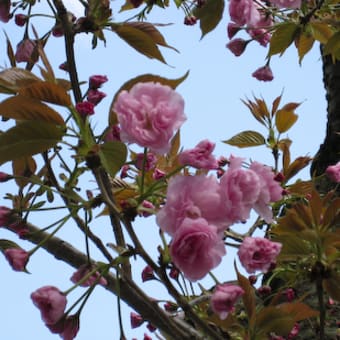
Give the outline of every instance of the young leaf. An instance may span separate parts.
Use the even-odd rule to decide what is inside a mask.
[[[283,133],[289,130],[292,126],[297,121],[298,117],[293,111],[281,109],[276,112],[275,118],[275,122],[277,129],[279,133]]]
[[[64,134],[65,128],[57,125],[42,121],[24,121],[5,132],[0,135],[0,165],[8,161],[40,153],[56,145],[61,139]]]
[[[202,7],[194,9],[193,14],[196,18],[200,20],[200,27],[202,35],[201,39],[208,33],[212,31],[218,24],[221,20],[223,15],[224,7],[224,0],[207,0],[205,4]]]
[[[295,41],[299,57],[299,64],[301,65],[302,60],[307,53],[311,50],[314,44],[315,40],[310,32],[303,32]]]
[[[287,22],[280,24],[276,29],[273,34],[270,41],[270,46],[268,54],[268,58],[269,57],[273,55],[278,54],[282,55],[285,51],[292,43],[296,37],[297,33],[298,33],[299,27],[296,23],[290,22]]]
[[[223,143],[239,147],[240,148],[257,146],[266,144],[265,138],[259,133],[255,131],[248,130],[240,133],[227,140],[223,141]]]
[[[32,83],[41,80],[29,71],[16,67],[6,69],[0,72],[0,93],[10,94],[14,94],[18,92],[21,87],[25,87]]]
[[[19,94],[19,95],[11,97],[5,100],[0,103],[0,115],[6,118],[10,118],[18,120],[29,120],[42,121],[51,123],[55,123],[57,125],[64,125],[64,121],[62,117],[54,110],[45,104],[36,99],[23,96]]]
[[[340,53],[340,32],[336,32],[333,36],[331,36],[325,45],[323,51],[324,55],[330,54],[335,56],[336,58]]]
[[[69,107],[71,104],[71,100],[69,95],[63,87],[54,83],[48,82],[38,81],[40,82],[35,82],[26,87],[19,89],[19,95],[21,95],[32,98],[58,105]]]
[[[311,32],[315,40],[316,40],[323,44],[326,44],[331,36],[332,36],[334,32],[333,31],[327,23],[313,22],[310,23],[311,31]]]
[[[293,318],[294,322],[296,322],[307,319],[315,317],[319,315],[319,312],[313,309],[307,305],[301,302],[292,302],[288,303],[284,303],[278,306],[280,309]]]
[[[157,46],[157,44],[151,36],[140,29],[132,26],[127,23],[117,24],[112,25],[112,30],[122,39],[132,47],[139,52],[144,55],[152,59],[154,58],[166,64],[165,60],[162,55]]]
[[[109,114],[109,125],[112,125],[117,123],[116,115],[114,111],[113,110],[113,106],[119,93],[124,90],[129,91],[135,84],[145,82],[154,82],[159,83],[163,85],[166,85],[174,89],[180,84],[188,77],[189,73],[189,71],[188,71],[181,77],[177,79],[169,79],[158,76],[159,75],[145,74],[131,79],[122,85],[118,91],[116,93],[111,104]]]
[[[124,143],[118,142],[106,142],[100,146],[99,155],[102,165],[109,174],[114,177],[124,164],[126,162],[127,154],[127,149]]]
[[[312,158],[308,157],[299,157],[295,159],[284,172],[284,175],[287,181],[294,176],[301,170],[305,167],[311,162]]]
[[[13,174],[15,176],[16,176],[15,180],[17,184],[20,188],[24,188],[29,182],[29,177],[35,173],[37,167],[34,158],[30,156],[26,156],[28,157],[24,157],[13,160],[12,164]]]

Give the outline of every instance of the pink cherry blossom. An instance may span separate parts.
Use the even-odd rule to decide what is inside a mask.
[[[246,25],[255,26],[260,19],[260,14],[253,0],[230,0],[229,5],[229,12],[231,20],[240,26]]]
[[[232,39],[237,33],[241,29],[239,25],[232,22],[228,23],[227,29],[228,37],[230,39]]]
[[[216,145],[208,140],[203,140],[197,144],[195,148],[183,151],[179,154],[178,159],[179,163],[183,165],[189,165],[198,169],[204,169],[208,170],[213,169],[218,169],[218,162],[212,153]]]
[[[20,248],[9,248],[5,250],[4,249],[4,254],[7,260],[11,266],[15,271],[25,271],[25,268],[27,263],[29,259],[30,254],[26,251]]]
[[[93,269],[92,267],[85,264],[86,265],[81,265],[76,272],[75,271],[71,277],[71,281],[74,283],[77,283],[82,280],[87,276],[88,276]],[[106,286],[108,281],[97,272],[95,272],[90,276],[89,276],[86,280],[79,285],[82,287],[88,287],[98,283],[102,285],[102,286]]]
[[[258,199],[261,188],[260,178],[254,171],[241,168],[243,158],[240,158],[231,156],[230,161],[230,165],[227,171],[223,175],[220,180],[221,189],[226,212],[226,220],[228,221],[228,225],[238,222],[242,222],[249,218],[251,210]]]
[[[184,112],[184,101],[182,97],[170,87],[158,83],[150,82],[145,83],[137,83],[128,91],[125,90],[120,93],[114,105],[114,110],[117,114],[118,120],[121,126],[121,138],[123,142],[136,143],[141,146],[150,148],[151,151],[157,154],[163,154],[169,151],[171,146],[170,140],[186,119]]]
[[[53,286],[45,286],[40,288],[31,294],[31,298],[35,306],[40,310],[43,321],[47,324],[53,324],[57,323],[57,321],[63,317],[65,308],[67,303],[66,296],[57,288]]]
[[[141,275],[142,279],[143,282],[150,281],[150,280],[154,280],[155,278],[154,272],[151,266],[147,265],[143,270]]]
[[[269,65],[265,65],[265,66],[259,68],[252,73],[252,76],[258,80],[263,81],[272,81],[274,78],[271,68],[270,69]]]
[[[265,273],[270,269],[272,265],[276,263],[276,258],[280,252],[283,244],[277,242],[273,242],[265,238],[259,237],[245,237],[238,251],[238,255],[241,263],[248,273],[253,273],[258,270]]]
[[[337,183],[340,183],[340,162],[339,162],[334,165],[331,165],[327,167],[325,172],[328,177],[333,181]]]
[[[166,203],[162,209],[156,214],[156,221],[162,230],[173,236],[183,221],[186,217],[193,219],[201,217],[217,227],[222,232],[227,226],[223,212],[224,203],[221,196],[219,184],[214,176],[207,177],[203,175],[191,176],[186,176],[178,175],[170,179],[168,185]]]
[[[89,88],[94,90],[97,89],[103,85],[101,84],[103,84],[108,81],[108,80],[107,76],[103,75],[94,75],[89,78]]]
[[[249,41],[239,38],[238,38],[231,40],[226,46],[235,56],[239,56],[243,54]]]
[[[33,40],[27,39],[25,39],[23,40],[17,44],[17,47],[15,55],[15,60],[18,62],[31,62],[32,60],[33,54],[36,44]]]
[[[142,325],[144,321],[143,317],[141,315],[134,312],[131,312],[130,315],[130,320],[131,328],[136,328]]]
[[[227,319],[228,314],[234,310],[234,306],[238,299],[244,294],[244,290],[239,286],[231,284],[224,284],[220,285],[217,285],[212,295],[210,300],[211,308],[214,313],[218,314],[221,320]]]
[[[185,277],[192,281],[198,280],[204,277],[207,273],[218,265],[221,261],[221,259],[226,253],[224,242],[218,232],[217,228],[213,225],[209,225],[205,219],[201,218],[193,219],[189,218],[185,218],[176,232],[170,246],[170,252],[172,260],[177,267],[182,271]]]
[[[261,185],[260,193],[258,199],[254,205],[254,209],[267,223],[271,223],[273,219],[272,211],[269,206],[269,202],[275,202],[281,199],[283,190],[279,182],[275,180],[275,175],[271,168],[260,163],[256,162],[252,162],[249,169],[255,172],[259,176],[260,180],[260,187]]]
[[[296,9],[301,7],[301,0],[270,0],[270,3],[275,6],[279,8],[289,8]]]
[[[103,92],[95,89],[90,89],[87,94],[87,100],[95,105],[99,104],[100,103],[102,99],[106,97],[106,93]]]

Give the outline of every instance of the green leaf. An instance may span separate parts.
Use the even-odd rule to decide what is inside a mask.
[[[6,69],[0,72],[0,93],[10,94],[14,94],[18,92],[20,88],[25,87],[29,85],[34,82],[41,80],[31,72],[20,68],[14,67],[12,68]]]
[[[180,84],[188,77],[189,73],[189,71],[187,71],[182,77],[175,79],[168,79],[157,75],[147,74],[141,75],[129,80],[120,87],[120,88],[116,93],[114,97],[110,107],[109,118],[109,124],[112,125],[117,123],[116,115],[114,111],[113,112],[113,107],[119,93],[124,90],[129,91],[134,85],[138,83],[149,82],[154,82],[159,83],[163,85],[166,85],[174,89]]]
[[[323,50],[323,54],[325,55],[329,54],[333,55],[338,58],[340,57],[338,57],[340,54],[340,31],[339,31],[332,36],[325,45]]]
[[[312,22],[309,24],[311,28],[311,32],[315,40],[318,40],[320,43],[325,44],[326,44],[334,32],[327,23],[316,22]]]
[[[102,165],[109,174],[114,177],[124,164],[126,162],[127,154],[127,149],[124,143],[118,142],[106,142],[100,146],[99,156],[101,161]]]
[[[291,22],[286,22],[279,25],[274,32],[271,38],[269,51],[267,57],[269,57],[273,55],[278,54],[282,55],[287,48],[291,45],[295,38],[297,34],[300,26],[295,23]]]
[[[298,117],[293,111],[281,109],[276,112],[275,118],[275,122],[277,129],[279,133],[283,133],[289,130],[294,124],[297,121]]]
[[[69,95],[63,86],[50,82],[38,81],[40,82],[35,82],[26,87],[20,89],[19,94],[24,96],[33,98],[50,103],[63,106],[69,107],[71,104],[71,100]]]
[[[193,13],[200,21],[200,27],[202,34],[201,39],[208,33],[212,31],[218,24],[221,20],[223,15],[224,9],[224,0],[207,0],[205,4],[202,7],[194,9]]]
[[[27,97],[21,95],[17,95],[4,100],[0,104],[0,115],[5,118],[9,118],[19,120],[28,120],[43,121],[60,125],[64,125],[64,121],[62,117],[54,110],[45,104],[36,99]]]
[[[240,148],[257,146],[266,144],[265,138],[259,133],[255,131],[249,130],[240,133],[227,140],[223,141],[223,143],[239,147]]]
[[[298,51],[299,59],[299,64],[301,65],[302,60],[307,53],[311,50],[315,41],[315,40],[310,32],[304,32],[296,39],[295,43]]]
[[[44,151],[56,145],[61,139],[64,134],[65,127],[41,121],[24,121],[5,132],[0,135],[0,165],[8,161],[27,156],[33,155]]]
[[[122,39],[132,47],[139,52],[144,55],[152,59],[156,59],[166,64],[165,60],[162,55],[158,48],[156,43],[152,37],[147,33],[140,29],[132,26],[127,23],[121,24],[112,24],[112,30]]]

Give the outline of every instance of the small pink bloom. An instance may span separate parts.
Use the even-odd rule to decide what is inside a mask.
[[[19,43],[17,45],[17,49],[15,55],[15,60],[18,62],[31,62],[33,53],[36,46],[36,43],[32,40],[28,39],[24,39]]]
[[[134,312],[131,312],[130,314],[130,318],[131,328],[136,328],[142,325],[144,321],[143,317],[140,315]]]
[[[287,339],[290,340],[294,338],[299,334],[300,328],[299,324],[297,323],[296,322],[294,326],[288,335]]]
[[[0,0],[0,21],[6,23],[9,21],[10,17],[10,13],[11,1],[9,0]]]
[[[229,5],[229,11],[231,20],[240,26],[247,25],[255,26],[257,22],[258,22],[260,18],[260,14],[253,0],[230,0]]]
[[[339,162],[334,165],[331,165],[327,167],[325,172],[326,174],[333,182],[340,183],[340,162]]]
[[[11,220],[12,210],[4,206],[0,206],[0,227],[3,226],[7,226],[9,225]]]
[[[260,163],[256,162],[252,162],[249,169],[255,172],[259,176],[260,182],[260,193],[258,198],[253,208],[267,223],[271,223],[273,220],[273,215],[269,205],[270,202],[276,202],[282,198],[282,188],[280,185],[280,183],[275,180],[275,175],[271,168]]]
[[[137,83],[128,91],[123,91],[119,94],[114,106],[114,110],[117,114],[118,120],[121,126],[121,140],[128,143],[136,143],[141,146],[150,148],[152,152],[159,154],[163,154],[169,151],[171,146],[170,140],[186,119],[184,112],[184,102],[182,97],[170,87],[158,83],[150,82],[144,83]]]
[[[103,85],[101,84],[103,84],[108,81],[108,80],[107,76],[103,75],[94,75],[89,78],[89,88],[92,89],[97,89]]]
[[[0,172],[0,183],[6,182],[14,178],[13,177],[13,176],[3,172]]]
[[[213,169],[218,169],[218,163],[216,159],[212,154],[212,153],[216,145],[208,140],[204,140],[197,144],[195,148],[183,151],[179,154],[178,159],[179,163],[183,165],[188,165],[194,167],[198,169],[204,169],[208,170]]]
[[[60,332],[59,333],[60,337],[64,340],[73,340],[76,336],[79,330],[79,316],[77,315],[69,315],[71,316],[67,316],[63,324],[63,330]]]
[[[270,0],[270,3],[279,8],[286,8],[297,9],[301,7],[301,0]]]
[[[143,340],[152,340],[152,339],[149,335],[144,333],[144,337]]]
[[[141,216],[146,217],[150,216],[154,214],[155,206],[150,201],[144,200],[140,206],[138,208],[138,212]]]
[[[175,280],[179,280],[178,279],[180,273],[178,269],[174,266],[172,266],[169,273],[169,277]]]
[[[150,332],[154,332],[158,329],[150,323],[148,323],[146,327],[147,327]]]
[[[286,289],[285,293],[287,301],[290,302],[294,300],[296,296],[295,291],[293,288],[289,288],[287,289]]]
[[[92,267],[85,264],[80,266],[76,272],[75,271],[71,277],[71,281],[74,283],[77,283],[86,277],[93,269]],[[106,286],[108,281],[97,272],[95,272],[85,281],[80,284],[81,287],[87,287],[91,286],[95,284],[101,284],[102,286]]]
[[[128,177],[129,177],[128,171],[130,170],[130,166],[128,165],[123,165],[121,169],[120,176],[121,179]]]
[[[99,104],[100,103],[102,99],[106,97],[106,93],[103,92],[95,89],[90,89],[87,94],[87,100],[95,105]]]
[[[29,18],[25,15],[23,14],[16,14],[15,17],[15,23],[17,26],[21,26],[21,27],[25,25],[28,19]]]
[[[236,56],[240,56],[244,52],[249,41],[239,38],[237,38],[232,40],[225,46]]]
[[[277,242],[273,242],[265,238],[259,237],[245,237],[238,251],[238,255],[241,263],[248,273],[253,273],[258,270],[264,273],[266,273],[276,261],[276,258],[280,252],[283,244]]]
[[[210,303],[212,309],[214,313],[218,314],[221,320],[227,319],[228,314],[234,310],[234,306],[238,299],[244,294],[244,290],[240,287],[236,285],[230,284],[223,284],[221,285],[217,285],[211,297]]]
[[[66,297],[63,293],[59,291],[59,289],[53,286],[45,286],[40,288],[31,294],[31,298],[35,306],[40,310],[43,321],[48,325],[57,323],[59,319],[63,318],[65,308],[67,303]]]
[[[252,76],[258,80],[263,81],[272,81],[274,78],[271,68],[267,65],[264,66],[259,68],[255,71],[252,74]]]
[[[201,218],[193,219],[185,218],[179,228],[178,228],[170,245],[170,252],[172,260],[177,267],[181,270],[186,278],[192,281],[195,281],[203,278],[206,274],[220,263],[222,258],[226,253],[225,247],[224,243],[215,226],[209,224],[205,219]]]
[[[190,26],[192,26],[196,24],[197,23],[197,19],[196,17],[192,15],[189,15],[185,17],[184,20],[184,24]]]
[[[157,168],[154,171],[152,176],[154,180],[159,180],[165,177],[166,175],[167,174],[163,171]]]
[[[218,228],[219,232],[223,231],[228,225],[223,212],[224,202],[221,195],[219,184],[214,176],[207,177],[203,175],[191,176],[185,176],[179,175],[172,177],[169,181],[167,191],[166,203],[162,209],[156,214],[156,221],[162,230],[173,236],[185,218],[195,219],[199,218],[203,218]]]
[[[139,153],[136,155],[135,164],[137,168],[137,169],[142,170],[143,166],[143,162],[144,164],[144,170],[147,171],[151,170],[151,169],[155,168],[157,162],[157,158],[156,157],[153,153],[147,153],[145,161],[144,158],[144,153]]]
[[[143,270],[141,275],[143,283],[144,282],[149,281],[155,279],[154,271],[153,270],[151,266],[147,265]]]
[[[84,101],[76,104],[76,109],[77,111],[83,118],[87,116],[92,115],[95,113],[94,110],[94,104],[90,102],[86,101]]]
[[[27,263],[29,259],[30,254],[26,251],[20,248],[10,248],[3,251],[6,258],[11,266],[15,271],[25,271],[25,268]]]
[[[237,34],[240,30],[241,29],[239,25],[232,22],[229,22],[227,28],[228,38],[231,39]]]

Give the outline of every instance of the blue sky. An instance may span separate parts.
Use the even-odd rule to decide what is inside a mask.
[[[251,77],[251,73],[265,62],[266,49],[255,44],[248,45],[246,52],[239,58],[234,57],[225,47],[227,40],[226,27],[229,19],[225,16],[215,31],[209,34],[201,41],[199,26],[189,27],[183,25],[183,13],[172,8],[167,10],[158,10],[150,16],[149,21],[157,23],[175,23],[173,25],[160,28],[168,43],[180,50],[180,55],[172,50],[162,49],[169,66],[138,54],[113,33],[107,32],[107,47],[92,51],[89,37],[78,37],[76,51],[80,77],[85,82],[91,74],[106,74],[110,80],[102,89],[109,95],[98,105],[96,115],[92,118],[99,132],[106,127],[108,110],[112,97],[122,84],[131,78],[144,73],[151,73],[170,78],[178,78],[190,69],[189,78],[177,88],[183,96],[186,104],[185,109],[188,119],[182,129],[182,146],[188,148],[207,138],[216,143],[215,156],[229,156],[231,153],[272,165],[272,158],[269,150],[264,147],[240,150],[220,143],[242,130],[254,129],[264,133],[262,127],[254,120],[240,100],[246,97],[261,96],[270,103],[284,90],[282,103],[294,101],[303,103],[297,110],[300,118],[287,135],[293,140],[292,157],[314,154],[323,140],[326,123],[326,109],[325,94],[322,83],[321,62],[318,47],[314,47],[311,53],[306,56],[300,68],[296,51],[292,46],[282,58],[274,57],[271,64],[275,76],[274,81],[267,83],[260,82]],[[11,271],[6,261],[0,257],[0,270],[2,274],[0,297],[2,302],[1,317],[1,338],[5,340],[20,340],[24,338],[38,340],[52,340],[59,337],[51,334],[41,321],[38,310],[33,306],[29,296],[32,291],[44,285],[52,284],[66,290],[70,287],[69,278],[74,270],[55,260],[47,252],[42,251],[30,259],[28,269],[32,274],[28,275]],[[99,286],[81,315],[81,327],[77,340],[97,339],[106,340],[118,339],[119,333],[116,318],[117,314],[115,298]],[[145,235],[143,240],[151,250],[157,245],[157,227],[152,218],[137,222],[136,231]],[[46,52],[55,68],[65,60],[62,50],[63,40],[52,38],[47,45]],[[130,330],[129,319],[130,307],[123,308],[126,335],[128,339],[135,337],[142,339],[145,328]],[[79,247],[83,247],[83,240],[71,224],[58,235],[67,237]],[[22,37],[23,30],[10,24],[0,26],[8,33],[14,46]],[[229,250],[219,273],[228,274],[224,279],[232,278],[233,253]],[[109,226],[104,218],[99,218],[92,228],[97,232],[106,237],[105,228]],[[143,284],[148,291],[156,292],[158,297],[165,296],[155,283],[149,282]],[[0,205],[8,204],[2,198],[6,192],[11,192],[11,185],[1,184]],[[34,222],[43,226],[49,223],[50,215],[41,216]],[[0,67],[7,63],[4,49],[0,53]],[[8,232],[1,230],[1,238],[11,238],[16,241]],[[43,27],[45,18],[37,27],[39,32],[44,32]],[[135,277],[138,281],[142,267],[140,264]],[[0,45],[4,46],[4,34],[0,33]],[[22,248],[31,249],[31,244],[22,243]],[[58,76],[67,77],[66,73],[57,70]],[[71,296],[71,300],[80,295],[79,291]],[[0,170],[5,172],[8,166],[3,165]],[[121,1],[113,3],[119,9]],[[115,19],[119,20],[120,14],[114,14]],[[75,0],[69,0],[68,3],[75,4]],[[90,181],[89,187],[96,187]],[[305,171],[304,178],[309,175]]]

